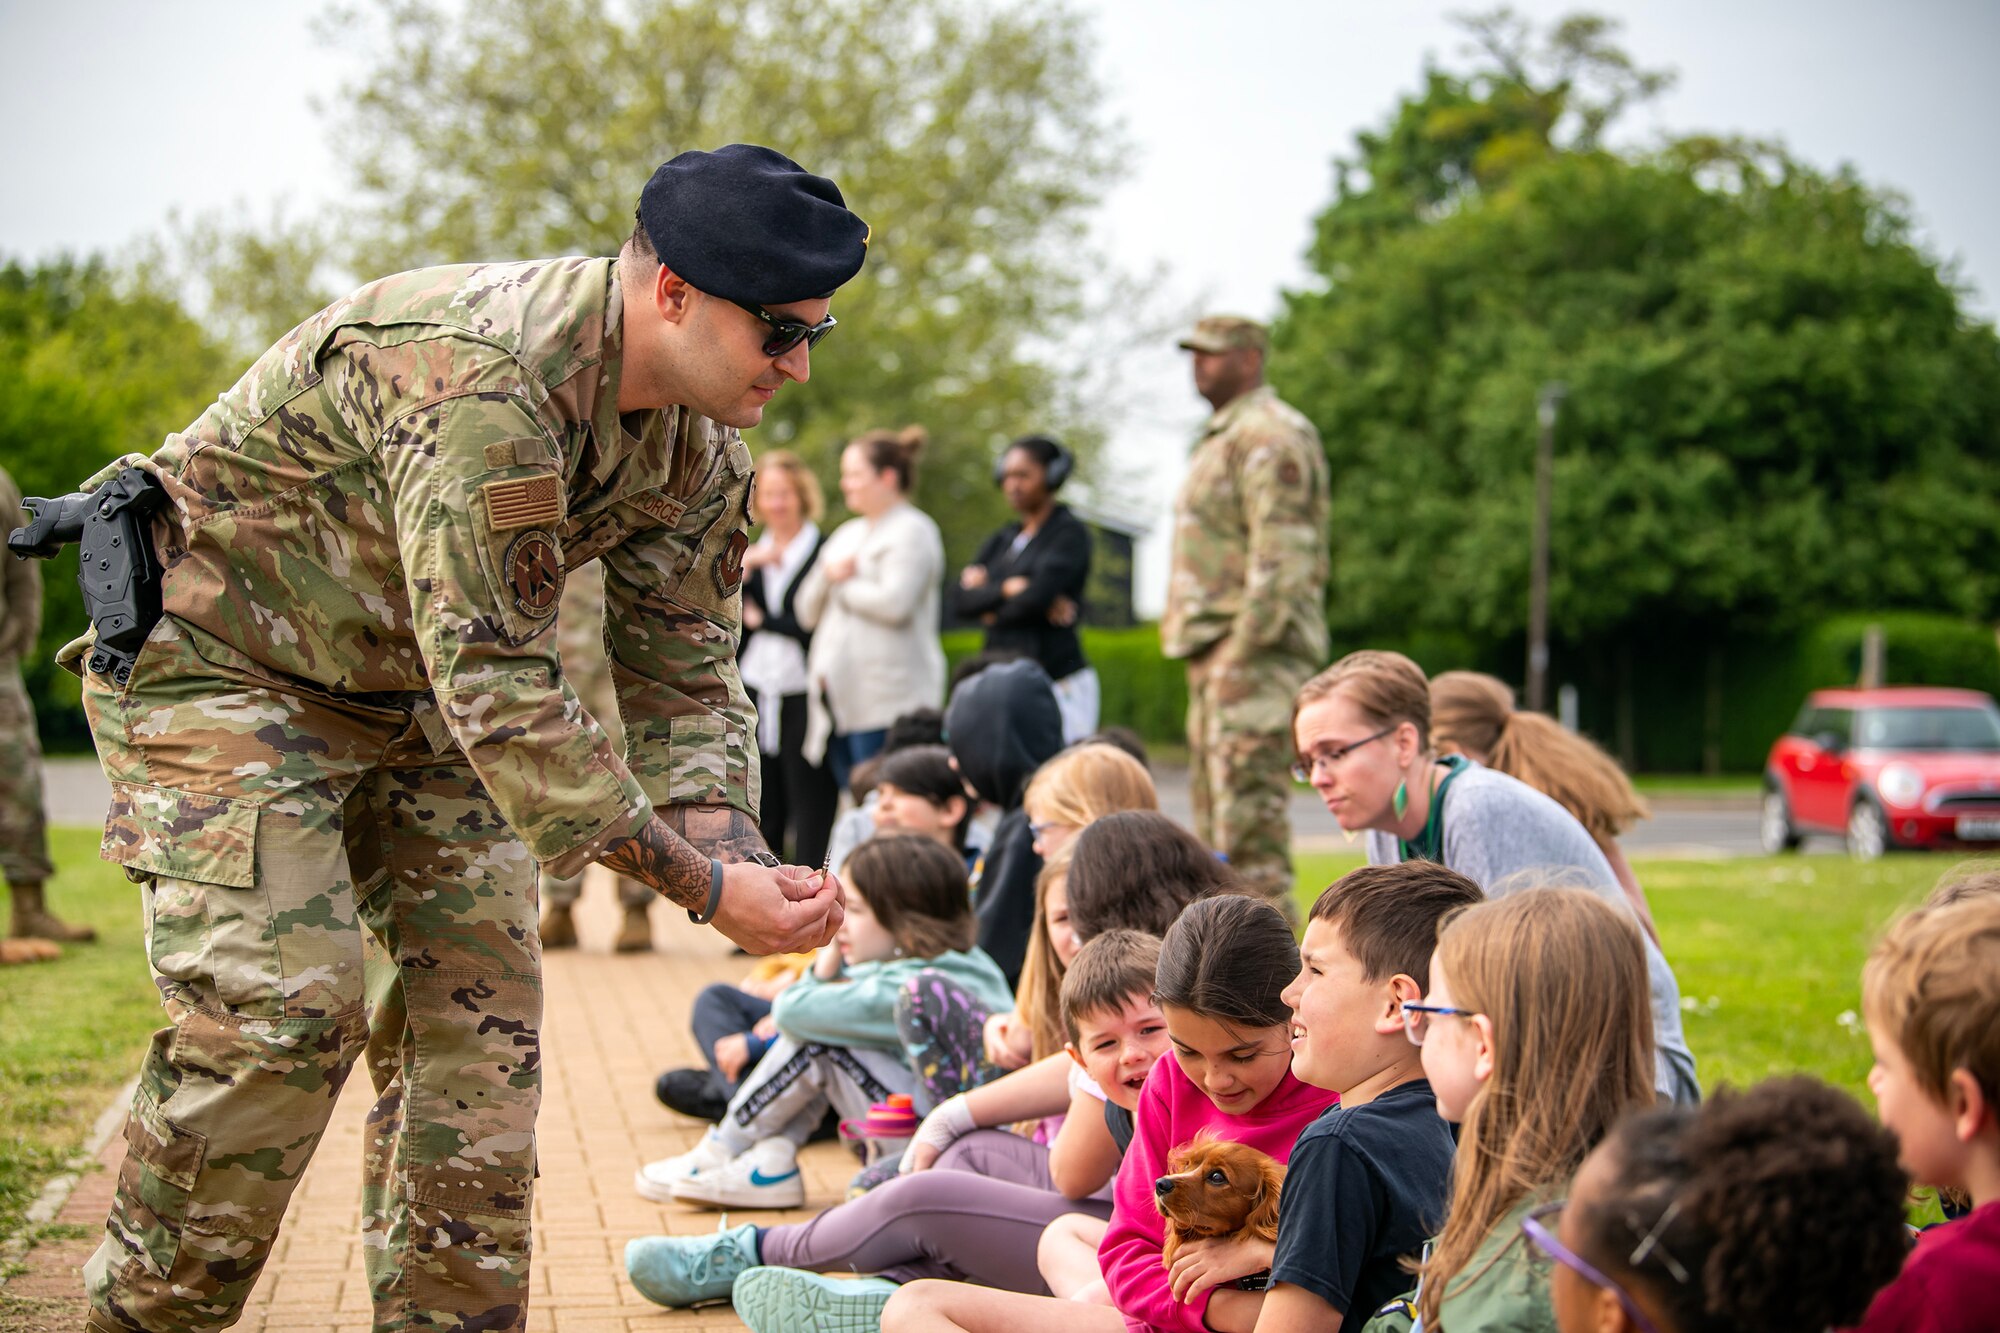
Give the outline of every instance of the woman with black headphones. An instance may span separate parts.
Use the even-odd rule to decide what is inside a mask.
[[[1099,708],[1099,679],[1084,657],[1077,629],[1092,557],[1092,538],[1088,527],[1054,496],[1073,471],[1074,457],[1058,442],[1045,436],[1028,436],[1013,442],[996,463],[995,480],[1020,519],[1001,528],[984,542],[972,562],[962,572],[954,601],[958,616],[986,625],[986,651],[1036,659],[1051,677],[1062,713],[1065,744],[1096,733]]]

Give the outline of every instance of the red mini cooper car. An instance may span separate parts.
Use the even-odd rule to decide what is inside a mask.
[[[1806,834],[1843,835],[1853,856],[1870,860],[1895,847],[2000,847],[2000,710],[1991,696],[1977,691],[1926,687],[1822,690],[1810,694],[1791,729],[1774,744],[1767,761],[1761,825],[1763,847],[1773,853],[1794,848]]]

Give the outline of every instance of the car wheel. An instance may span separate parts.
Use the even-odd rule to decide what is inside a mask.
[[[1765,854],[1776,855],[1799,848],[1801,838],[1791,820],[1788,804],[1781,789],[1774,784],[1767,787],[1762,802],[1760,822],[1760,839]]]
[[[1881,808],[1872,797],[1864,794],[1856,799],[1851,809],[1847,826],[1847,844],[1850,855],[1858,861],[1871,861],[1880,857],[1890,848],[1891,842],[1886,818]]]

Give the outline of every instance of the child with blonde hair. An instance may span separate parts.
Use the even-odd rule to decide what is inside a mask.
[[[1898,1139],[1901,1164],[1920,1182],[1969,1196],[1970,1213],[1923,1233],[1897,1278],[1876,1297],[1861,1328],[1868,1331],[1990,1328],[1993,1294],[2000,1289],[2000,899],[1975,879],[1948,884],[1943,905],[1925,907],[1897,922],[1870,958],[1863,974],[1863,1010],[1876,1060],[1868,1078],[1883,1121]]]
[[[1398,1327],[1397,1313],[1416,1313],[1432,1333],[1555,1329],[1548,1293],[1550,1262],[1526,1242],[1519,1223],[1536,1207],[1563,1196],[1579,1164],[1620,1118],[1654,1104],[1652,1035],[1645,956],[1639,935],[1629,917],[1586,891],[1548,887],[1474,905],[1452,918],[1439,935],[1423,1002],[1404,1006],[1409,1036],[1420,1045],[1423,1066],[1442,1118],[1460,1125],[1448,1213],[1421,1269],[1418,1290],[1370,1327]]]

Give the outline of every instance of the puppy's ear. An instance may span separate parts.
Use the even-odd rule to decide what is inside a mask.
[[[1259,1164],[1260,1176],[1256,1204],[1243,1224],[1246,1232],[1266,1241],[1273,1241],[1277,1238],[1281,1190],[1285,1174],[1285,1168],[1266,1156]]]

